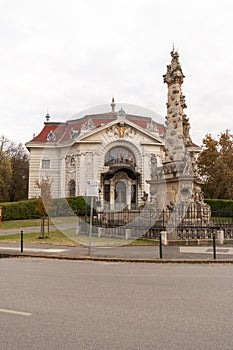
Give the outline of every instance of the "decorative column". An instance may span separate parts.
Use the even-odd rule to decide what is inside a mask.
[[[204,203],[201,191],[201,183],[198,178],[195,166],[195,162],[196,154],[200,151],[199,147],[193,144],[189,134],[190,128],[189,120],[184,112],[186,107],[185,97],[182,93],[181,87],[183,83],[184,75],[179,60],[179,54],[173,50],[171,53],[171,63],[167,67],[167,71],[163,78],[168,87],[167,110],[165,140],[165,157],[162,167],[156,167],[154,156],[151,160],[151,179],[149,182],[152,202],[150,204],[157,208],[167,210],[166,221],[167,230],[169,239],[177,239],[178,235],[179,225],[182,221],[184,225],[187,221],[195,225],[198,220],[202,220],[207,222],[210,215],[210,208]],[[202,213],[206,212],[207,220]],[[156,221],[161,222],[161,217]]]
[[[110,210],[112,211],[114,210],[115,196],[115,186],[113,181],[111,179],[110,184]]]
[[[61,170],[61,174],[60,178],[62,180],[60,180],[61,182],[60,187],[61,185],[60,197],[62,198],[66,197],[66,175],[65,171],[66,172],[65,162],[65,158],[64,156],[60,158]]]
[[[130,180],[126,180],[126,204],[128,209],[131,210],[131,182]]]
[[[183,159],[186,147],[191,145],[192,143],[189,133],[190,127],[189,120],[183,111],[186,107],[185,97],[182,93],[181,85],[182,85],[184,77],[181,66],[179,61],[179,57],[178,53],[173,50],[171,53],[172,61],[171,59],[171,64],[167,66],[167,72],[163,77],[165,82],[168,86],[167,113],[166,120],[165,125],[166,123],[165,148],[166,158],[165,162],[178,161]]]

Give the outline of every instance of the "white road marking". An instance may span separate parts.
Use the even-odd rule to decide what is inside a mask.
[[[30,316],[33,314],[31,313],[25,312],[13,310],[5,309],[0,309],[0,312],[5,313],[14,314],[24,316]]]
[[[57,249],[49,248],[45,249],[41,248],[24,248],[23,251],[26,252],[44,252],[55,253],[59,253],[64,252],[69,250],[67,249]],[[0,250],[7,250],[20,251],[20,248],[16,247],[0,247]]]
[[[203,254],[213,254],[213,247],[180,247],[180,253],[186,253]],[[227,255],[233,255],[233,248],[226,248],[228,247],[223,248],[217,247],[216,250],[216,254]]]

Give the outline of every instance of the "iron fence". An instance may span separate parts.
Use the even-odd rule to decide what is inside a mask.
[[[136,238],[159,239],[160,231],[167,231],[169,239],[186,240],[212,239],[214,232],[221,232],[225,240],[226,239],[233,239],[233,213],[215,210],[208,219],[201,215],[200,211],[190,210],[184,212],[183,208],[172,211],[168,209],[160,211],[153,208],[149,208],[141,211],[136,210],[132,211],[105,211],[96,213],[93,220],[94,234],[107,237],[128,238]]]

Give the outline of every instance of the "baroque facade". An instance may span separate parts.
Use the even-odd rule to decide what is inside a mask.
[[[48,114],[42,131],[27,144],[30,154],[29,198],[34,198],[40,195],[39,189],[35,187],[35,181],[44,177],[49,177],[52,181],[51,191],[54,198],[74,196],[85,196],[87,191],[87,180],[96,180],[99,184],[99,206],[111,210],[121,210],[126,208],[132,210],[142,207],[146,202],[156,205],[159,189],[164,192],[165,205],[177,202],[177,198],[183,200],[188,197],[193,198],[201,193],[200,187],[196,179],[195,169],[196,156],[200,148],[193,144],[189,133],[190,127],[189,120],[183,110],[186,108],[185,98],[181,90],[184,76],[179,61],[179,54],[173,50],[171,54],[171,64],[167,66],[167,71],[164,77],[164,81],[168,86],[167,117],[164,125],[155,122],[152,118],[128,114],[121,108],[118,112],[113,98],[110,112],[88,115],[62,123],[50,121]],[[166,188],[160,186],[166,182]],[[180,186],[179,178],[183,178]]]
[[[50,122],[48,114],[42,131],[26,144],[30,152],[30,165],[29,198],[34,198],[40,195],[40,191],[35,185],[35,181],[44,177],[49,177],[52,181],[51,191],[54,198],[74,196],[85,196],[87,191],[87,180],[96,180],[99,184],[99,201],[101,205],[112,210],[117,209],[137,209],[144,202],[144,193],[149,193],[149,184],[145,181],[151,178],[151,163],[155,157],[158,163],[162,166],[164,144],[163,140],[164,134],[164,126],[155,122],[151,118],[126,114],[122,109],[116,112],[113,98],[110,112],[88,115],[78,119],[70,120],[65,123]]]

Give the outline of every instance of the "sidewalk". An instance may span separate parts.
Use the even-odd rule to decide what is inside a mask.
[[[103,247],[91,247],[90,255],[88,255],[88,247],[76,247],[47,245],[26,245],[25,243],[22,254],[20,244],[4,243],[0,243],[0,257],[34,257],[49,258],[73,260],[125,261],[132,262],[176,262],[199,263],[222,262],[233,263],[233,248],[227,247],[217,247],[217,259],[213,260],[213,247],[186,247],[170,246],[162,247],[162,259],[160,259],[160,252],[158,246],[129,246],[111,247],[107,246]]]
[[[162,260],[160,257],[160,250],[159,246],[91,246],[90,255],[88,253],[88,247],[82,246],[75,247],[50,245],[44,244],[38,244],[34,245],[24,244],[23,251],[21,253],[20,241],[18,244],[12,243],[0,242],[0,257],[34,257],[76,260],[93,260],[143,262],[184,262],[193,263],[222,262],[233,263],[233,247],[225,245],[217,246],[216,251],[216,260],[213,260],[213,248],[211,245],[207,246],[162,246]],[[0,236],[4,235],[20,233],[22,229],[23,233],[40,232],[40,226],[35,227],[29,227],[18,229],[14,229],[0,230]],[[54,229],[51,224],[50,231]]]

